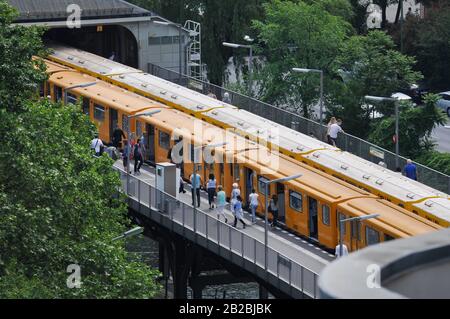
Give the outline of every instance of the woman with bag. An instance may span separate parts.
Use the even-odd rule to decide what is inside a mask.
[[[235,217],[233,226],[236,228],[238,219],[242,224],[244,230],[246,227],[246,225],[243,219],[243,218],[242,199],[240,195],[238,195],[236,201],[234,205],[234,217]]]
[[[214,207],[214,198],[216,194],[216,182],[215,178],[213,174],[209,174],[209,179],[207,183],[207,190],[209,206],[209,209],[213,209]]]

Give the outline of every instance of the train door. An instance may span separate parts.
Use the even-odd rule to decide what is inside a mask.
[[[90,100],[89,98],[83,97],[82,102],[82,112],[90,118],[90,112],[91,114],[90,107]]]
[[[245,184],[246,182],[245,189],[245,202],[248,207],[249,207],[249,195],[251,194],[253,187],[254,189],[253,183],[253,179],[254,173],[253,175],[253,170],[248,168],[245,168]]]
[[[110,121],[110,141],[112,142],[113,133],[116,127],[117,125],[118,127],[118,114],[117,110],[111,108],[109,109]]]
[[[309,222],[309,236],[311,239],[318,240],[318,203],[316,199],[312,197],[308,197],[308,202]]]
[[[283,222],[285,222],[285,185],[281,183],[277,183],[276,186],[276,192],[278,199],[278,215],[279,213],[278,219]]]
[[[361,241],[361,222],[359,221],[352,221],[351,224],[351,238],[350,249],[351,251],[355,251],[358,250],[361,245],[359,242]]]
[[[153,125],[147,124],[146,123],[145,135],[145,139],[144,143],[146,148],[146,152],[145,156],[151,163],[155,163],[155,129]]]

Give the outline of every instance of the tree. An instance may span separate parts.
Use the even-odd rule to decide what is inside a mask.
[[[423,107],[413,107],[407,103],[403,104],[401,109],[399,125],[399,137],[400,153],[410,158],[416,158],[433,149],[434,145],[431,141],[431,134],[434,128],[438,125],[443,125],[445,122],[445,118],[441,111],[435,107],[438,96],[430,94],[425,97],[425,103]],[[384,148],[393,150],[393,145],[392,137],[395,131],[395,117],[387,117],[372,123],[372,129],[369,138],[370,141]],[[391,104],[391,109],[394,107]]]
[[[37,60],[32,60],[32,55],[38,55],[43,56],[45,52],[41,39],[43,29],[35,27],[27,27],[11,24],[18,15],[18,13],[15,9],[7,4],[4,0],[0,0],[0,108],[5,108],[11,111],[20,111],[23,100],[37,90],[37,83],[42,82],[46,77],[43,64]]]
[[[336,73],[342,77],[343,81],[335,82],[335,86],[331,87],[332,92],[330,94],[332,102],[328,109],[331,116],[342,117],[345,121],[346,131],[365,139],[369,133],[368,128],[375,111],[389,117],[393,112],[393,108],[387,108],[385,104],[373,105],[364,102],[364,96],[370,95],[390,97],[392,93],[407,89],[421,77],[420,73],[414,71],[413,67],[415,62],[414,58],[402,54],[395,49],[395,45],[390,36],[381,31],[370,31],[367,36],[354,36],[344,43],[339,55],[336,60],[336,69],[340,69]]]
[[[450,175],[450,154],[448,153],[442,153],[435,151],[431,151],[425,153],[416,159],[416,161],[428,167],[443,173],[443,174]]]
[[[318,99],[319,79],[318,74],[304,75],[291,73],[291,68],[296,67],[321,69],[328,75],[334,67],[335,59],[343,42],[351,31],[351,25],[341,17],[328,13],[320,3],[308,4],[302,1],[296,2],[275,0],[264,5],[265,15],[265,20],[257,20],[253,22],[254,28],[259,34],[258,39],[261,44],[261,53],[268,59],[259,73],[260,89],[259,96],[266,102],[280,106],[289,106],[309,118],[312,102]]]
[[[0,100],[0,135],[2,139],[0,156],[0,298],[150,298],[160,290],[155,281],[156,272],[144,264],[130,258],[121,242],[112,243],[111,239],[130,227],[127,217],[127,209],[122,197],[117,195],[120,181],[117,173],[112,170],[112,161],[108,157],[94,158],[88,146],[96,128],[81,111],[81,105],[68,107],[33,98],[40,83],[46,76],[42,69],[44,65],[40,60],[31,61],[32,56],[42,53],[41,31],[35,28],[27,29],[11,25],[16,12],[0,0],[0,71]],[[67,267],[72,264],[81,266],[82,284],[80,289],[68,289],[67,284]]]

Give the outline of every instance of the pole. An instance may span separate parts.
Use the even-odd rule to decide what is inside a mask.
[[[395,118],[396,116],[395,125],[396,144],[395,146],[396,150],[396,168],[400,167],[399,166],[399,105],[398,101],[395,101]]]
[[[400,0],[400,4],[399,2],[401,14],[400,21],[400,52],[403,53],[403,19],[404,15],[403,6],[403,0]]]
[[[182,37],[182,29],[181,25],[178,25],[179,35],[179,84],[181,85],[182,66],[182,43],[181,45]]]
[[[324,123],[323,122],[323,72],[324,71],[320,70],[320,124]]]
[[[253,61],[252,63],[253,57],[253,51],[252,46],[249,46],[250,51],[249,62],[249,96],[252,97],[252,86],[253,68]]]
[[[269,182],[267,181],[265,185],[265,269],[267,272],[268,268],[268,206],[269,186]]]
[[[127,142],[127,164],[126,168],[127,180],[127,195],[129,195],[129,185],[130,175],[130,161],[131,147],[131,143],[130,134],[131,136],[130,129],[130,116],[128,116],[127,119]]]
[[[340,222],[339,241],[339,246],[340,244],[339,250],[339,252],[340,256],[338,257],[342,257],[343,253],[343,237],[342,239],[343,225],[344,221],[342,220],[338,221]]]

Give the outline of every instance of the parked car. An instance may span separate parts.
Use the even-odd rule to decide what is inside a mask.
[[[449,117],[450,117],[450,91],[446,91],[448,92],[442,92],[438,94],[440,97],[440,98],[437,102],[437,107],[446,112]]]

